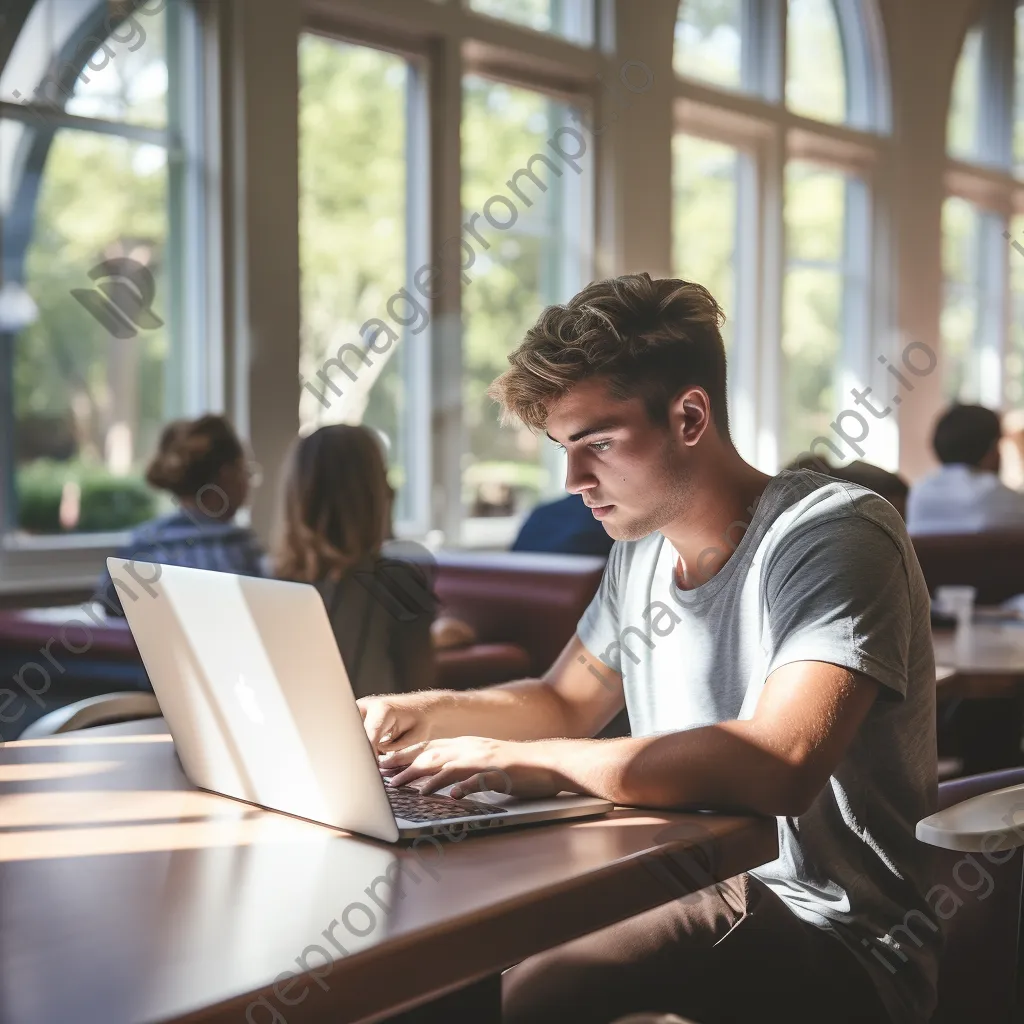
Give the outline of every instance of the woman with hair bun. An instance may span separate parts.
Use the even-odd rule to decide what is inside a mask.
[[[251,471],[242,443],[225,417],[209,413],[194,420],[175,420],[164,427],[156,453],[147,467],[146,480],[153,487],[173,494],[179,510],[137,526],[128,544],[116,551],[121,558],[262,576],[262,551],[253,531],[234,522],[235,515],[248,499]],[[111,615],[124,615],[120,600],[108,572],[104,573],[94,597]]]

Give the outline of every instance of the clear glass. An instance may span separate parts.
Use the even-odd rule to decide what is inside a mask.
[[[593,0],[470,0],[469,7],[476,12],[511,22],[542,32],[556,35],[580,45],[591,45],[593,41]]]
[[[786,166],[785,213],[787,268],[784,285],[779,456],[781,465],[808,449],[815,437],[829,434],[829,425],[836,412],[836,389],[841,356],[844,286],[844,237],[846,181],[841,173],[795,160]]]
[[[949,197],[943,204],[942,216],[944,289],[940,327],[943,349],[943,392],[948,401],[978,401],[980,381],[979,337],[982,293],[980,277],[981,258],[981,216],[977,206],[961,198]]]
[[[736,296],[736,255],[740,151],[728,145],[688,135],[677,135],[673,141],[673,191],[674,195],[673,252],[674,273],[681,278],[698,282],[708,288],[727,314],[722,335],[728,352],[732,345]]]
[[[120,18],[120,8],[111,5],[105,17],[93,24],[97,3],[80,0],[39,0],[29,15],[9,61],[0,75],[0,97],[17,103],[32,102],[78,115],[160,128],[167,125],[167,91],[166,16],[165,4],[149,0],[126,18]],[[75,77],[71,73],[77,63],[83,66]]]
[[[469,75],[464,81],[462,143],[464,223],[472,219],[486,245],[475,244],[475,262],[463,294],[463,393],[465,430],[468,443],[463,472],[463,498],[466,514],[472,518],[517,516],[542,498],[559,494],[564,482],[552,444],[525,428],[500,427],[497,408],[486,392],[491,381],[508,367],[507,356],[520,342],[545,305],[568,300],[589,276],[589,227],[584,200],[589,167],[586,154],[579,160],[580,174],[556,159],[550,166],[538,160],[530,164],[539,184],[517,171],[526,168],[533,154],[552,153],[546,142],[560,126],[573,126],[573,111],[542,94]],[[521,194],[516,196],[506,183],[514,179]]]
[[[730,88],[739,89],[742,83],[742,46],[743,0],[681,0],[675,26],[673,65],[677,74],[699,79]]]
[[[847,118],[847,91],[843,47],[838,20],[831,0],[788,0],[787,31],[786,105],[795,113],[821,121],[843,123]]]
[[[16,334],[14,357],[14,403],[16,524],[24,531],[37,533],[121,529],[152,516],[156,498],[141,482],[142,464],[153,448],[168,411],[166,372],[170,339],[167,290],[168,182],[166,150],[108,135],[63,129],[57,130],[41,170],[41,182],[24,269],[24,287],[38,308],[36,318]],[[1,191],[17,204],[25,178],[16,161],[6,169],[11,176]],[[151,287],[154,297],[141,308],[129,298],[131,290],[144,293]],[[0,138],[11,136],[6,125],[2,125]]]
[[[406,283],[406,98],[410,74],[406,60],[381,51],[304,34],[299,43],[301,334],[300,371],[305,382],[300,393],[300,424],[304,432],[329,422],[365,423],[379,430],[389,451],[391,481],[400,494],[395,516],[402,518],[407,509],[402,489],[406,398],[403,369],[405,345],[426,320],[426,309],[404,329],[389,315],[388,301],[401,319],[410,318],[404,300],[390,301]],[[372,318],[379,318],[400,338],[384,353],[368,353],[369,365],[349,349],[343,359],[355,380],[337,365],[324,366],[344,344],[355,344],[362,352],[373,338],[371,330],[359,331]],[[381,334],[375,347],[384,348],[386,335]]]
[[[968,31],[959,57],[954,79],[947,124],[947,149],[953,155],[967,159],[976,159],[980,151],[980,86],[982,33],[980,27],[976,26]],[[1021,58],[1018,52],[1018,63]]]

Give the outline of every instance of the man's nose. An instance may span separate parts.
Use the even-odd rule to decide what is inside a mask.
[[[593,488],[597,483],[596,477],[578,460],[570,458],[567,463],[565,489],[569,494],[582,494],[586,491]]]

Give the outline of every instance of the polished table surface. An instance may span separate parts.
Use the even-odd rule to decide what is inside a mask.
[[[960,639],[953,630],[933,630],[933,643],[940,693],[969,697],[999,696],[1014,692],[1020,682],[1024,682],[1024,623],[1019,620],[1005,622],[982,619],[974,622]]]
[[[513,830],[461,840],[430,839],[413,848],[390,846],[196,790],[185,780],[161,719],[0,746],[0,1024],[111,1024],[191,1020],[286,1024],[377,1020],[496,972],[530,955],[773,859],[778,854],[774,819],[618,809],[607,818]]]

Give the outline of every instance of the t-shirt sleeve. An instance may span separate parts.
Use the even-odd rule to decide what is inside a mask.
[[[912,621],[910,584],[900,549],[884,528],[859,514],[826,522],[794,533],[772,558],[765,577],[771,652],[768,675],[784,665],[802,661],[822,661],[867,675],[891,691],[890,696],[905,697]]]
[[[609,667],[621,673],[621,647],[616,643],[619,639],[619,591],[624,582],[627,547],[625,543],[615,543],[610,552],[598,590],[585,611],[577,627],[577,634],[588,651]]]

